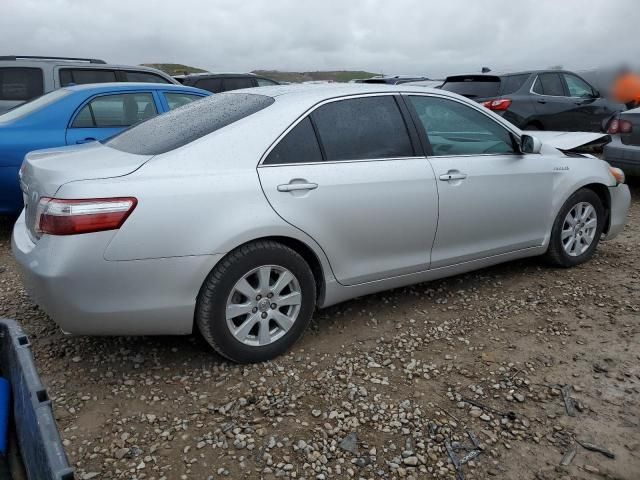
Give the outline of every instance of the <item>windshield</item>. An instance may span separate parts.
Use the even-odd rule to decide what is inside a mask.
[[[453,92],[469,98],[484,98],[497,96],[500,88],[500,78],[495,76],[486,76],[474,75],[476,76],[454,77],[449,77],[442,86],[441,89]]]
[[[274,103],[274,98],[262,95],[243,93],[220,93],[189,104],[141,123],[104,142],[109,147],[129,153],[141,155],[155,155],[171,151],[261,110]]]
[[[23,118],[56,102],[62,98],[70,94],[70,92],[61,88],[60,90],[56,90],[16,107],[1,115],[0,116],[0,123],[4,123]]]

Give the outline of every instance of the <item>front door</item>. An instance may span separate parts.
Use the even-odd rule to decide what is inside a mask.
[[[157,115],[158,110],[151,92],[132,92],[119,94],[107,94],[94,97],[84,105],[72,119],[66,133],[66,141],[67,145],[77,144],[104,140],[113,136],[129,126]]]
[[[424,128],[433,153],[429,158],[437,180],[439,199],[439,216],[437,233],[431,256],[431,269],[489,257],[543,244],[546,233],[551,205],[552,179],[552,164],[541,155],[524,155],[516,151],[514,134],[484,111],[456,100],[434,96],[409,95],[408,99]]]
[[[313,237],[325,252],[338,282],[350,285],[423,271],[429,268],[429,256],[436,229],[438,204],[434,174],[427,160],[415,150],[394,95],[377,95],[333,101],[321,106],[299,122],[276,144],[258,170],[263,189],[271,205],[283,219]]]

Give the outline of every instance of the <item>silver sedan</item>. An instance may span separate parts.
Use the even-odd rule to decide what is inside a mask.
[[[524,133],[482,106],[449,92],[419,87],[367,85],[291,86],[218,94],[137,125],[106,142],[30,153],[21,168],[21,182],[26,206],[13,231],[13,249],[31,295],[66,333],[97,335],[189,334],[197,327],[214,349],[229,359],[240,362],[264,361],[284,352],[302,335],[316,309],[365,294],[448,276],[519,258],[541,255],[552,264],[569,268],[591,258],[600,239],[613,238],[623,227],[631,197],[621,171],[592,156],[565,153]]]

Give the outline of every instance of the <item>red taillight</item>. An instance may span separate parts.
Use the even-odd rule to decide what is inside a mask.
[[[610,123],[606,133],[612,134],[623,133],[632,133],[632,124],[630,121],[621,119],[613,119]]]
[[[510,106],[513,100],[509,99],[498,99],[494,100],[491,100],[483,102],[482,105],[491,110],[496,111],[506,111]]]
[[[132,197],[85,199],[72,200],[43,197],[39,202],[37,208],[36,231],[38,235],[46,234],[53,235],[71,235],[119,229],[137,205],[137,199]]]

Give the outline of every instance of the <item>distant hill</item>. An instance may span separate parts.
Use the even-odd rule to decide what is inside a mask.
[[[380,74],[363,71],[323,71],[301,72],[287,72],[275,70],[254,70],[252,73],[283,82],[298,83],[309,81],[324,81],[347,82],[353,79],[360,79],[373,77]],[[155,68],[164,71],[170,75],[174,75],[194,73],[202,73],[208,71],[199,68],[181,64],[165,63],[149,63],[141,65]]]
[[[144,66],[155,68],[165,72],[170,75],[174,75],[196,73],[201,73],[206,72],[206,70],[181,64],[165,63],[151,63],[149,64],[141,64]]]
[[[252,73],[283,82],[298,83],[308,81],[324,81],[347,82],[353,79],[360,79],[373,77],[380,74],[363,71],[324,71],[302,72],[286,72],[274,70],[255,70]]]

